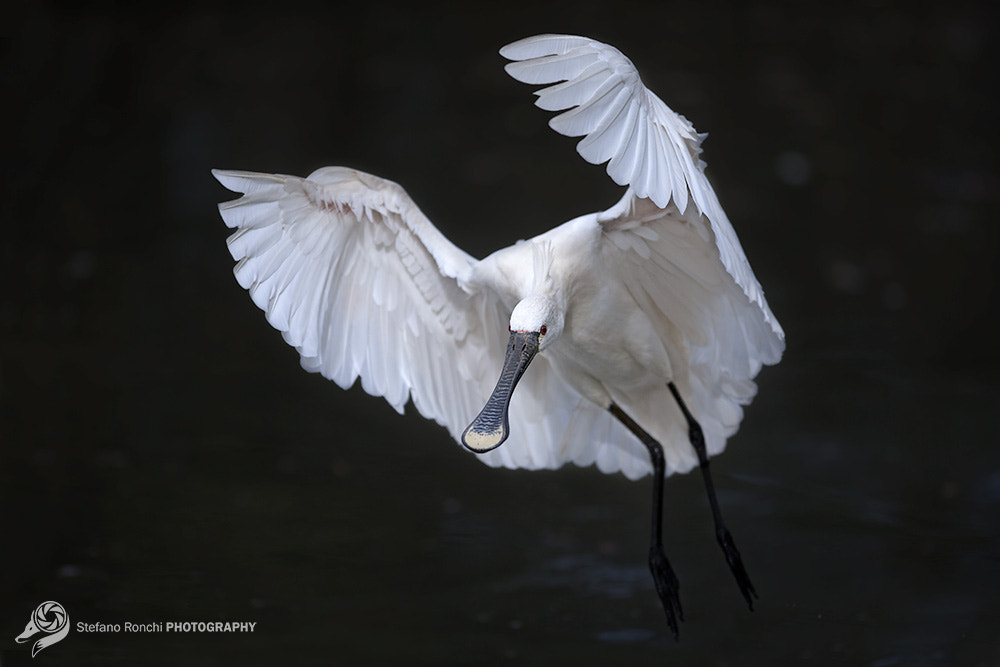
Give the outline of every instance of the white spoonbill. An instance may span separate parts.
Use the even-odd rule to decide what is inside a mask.
[[[718,539],[748,605],[756,594],[721,516],[709,472],[709,457],[722,451],[757,389],[753,380],[763,365],[780,361],[785,338],[699,160],[703,136],[644,86],[633,64],[614,47],[580,36],[542,35],[513,42],[499,52],[510,61],[505,70],[520,82],[551,85],[537,92],[536,105],[550,111],[566,110],[549,121],[553,129],[567,136],[583,136],[577,151],[592,164],[605,163],[614,182],[627,187],[621,200],[604,212],[585,215],[478,260],[448,242],[398,184],[344,167],[325,167],[305,178],[235,171],[212,171],[224,186],[245,196],[219,205],[225,223],[236,230],[228,239],[238,281],[301,357],[302,366],[348,388],[360,377],[364,391],[386,399],[400,414],[409,398],[422,416],[436,421],[489,465],[531,469],[557,468],[567,461],[636,479],[652,471],[654,488],[650,568],[674,636],[682,616],[677,581],[661,546],[663,476],[701,465]]]

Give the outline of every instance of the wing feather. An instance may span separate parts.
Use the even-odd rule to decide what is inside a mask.
[[[536,92],[536,106],[546,111],[559,111],[575,106],[580,99],[590,99],[606,80],[603,64],[596,60],[576,77],[559,84],[553,85]]]
[[[627,110],[631,96],[629,90],[618,84],[609,94],[610,99],[599,123],[584,139],[579,142],[578,149],[581,155],[591,163],[602,163],[608,161],[618,150],[618,136],[623,130],[622,114]]]

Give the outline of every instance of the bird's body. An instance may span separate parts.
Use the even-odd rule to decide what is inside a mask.
[[[631,62],[614,48],[585,38],[552,35],[525,39],[502,49],[513,77],[532,83],[558,83],[537,93],[542,109],[570,109],[549,123],[564,135],[584,136],[577,149],[589,162],[605,163],[612,178],[627,188],[621,200],[605,212],[587,214],[478,260],[448,242],[398,184],[344,167],[325,167],[304,178],[243,172],[213,172],[225,186],[246,196],[219,206],[227,224],[238,229],[229,239],[239,281],[301,356],[303,366],[348,387],[360,377],[364,389],[402,410],[408,399],[489,464],[517,468],[556,468],[569,461],[636,478],[655,469],[659,475],[687,471],[723,449],[757,390],[753,380],[762,365],[779,361],[785,339],[699,161],[701,135],[643,86]],[[689,440],[693,414],[705,435],[703,452]],[[651,459],[650,438],[662,444],[665,462]]]

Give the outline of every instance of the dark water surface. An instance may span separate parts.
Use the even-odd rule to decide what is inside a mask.
[[[330,4],[164,8],[154,13],[79,10],[38,2],[8,18],[1,62],[8,114],[0,262],[5,288],[0,304],[0,664],[390,664],[999,665],[1000,656],[1000,473],[997,327],[996,22],[988,4],[863,5],[847,10],[684,3],[428,9],[371,4],[349,10]],[[531,107],[531,89],[507,78],[497,48],[516,38],[549,30],[586,34],[616,44],[636,62],[649,85],[704,132],[709,173],[789,339],[785,359],[759,376],[760,392],[727,452],[713,463],[721,500],[761,599],[749,613],[716,546],[699,478],[668,479],[667,550],[680,579],[685,614],[680,643],[670,638],[646,565],[649,484],[572,467],[553,472],[493,471],[411,410],[400,418],[382,401],[308,375],[233,279],[217,202],[230,197],[208,174],[213,167],[305,174],[322,165],[347,164],[399,181],[447,235],[476,257],[616,200],[619,189],[546,126],[547,114]],[[43,600],[62,602],[75,626],[69,637],[34,658],[13,639]],[[74,624],[173,621],[256,621],[253,634],[81,633]]]

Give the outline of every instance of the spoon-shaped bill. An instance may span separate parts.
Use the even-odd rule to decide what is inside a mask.
[[[462,434],[462,442],[469,449],[478,453],[484,453],[501,445],[509,435],[508,416],[508,407],[514,388],[539,348],[539,332],[512,331],[507,347],[505,360],[499,380],[484,408]]]

